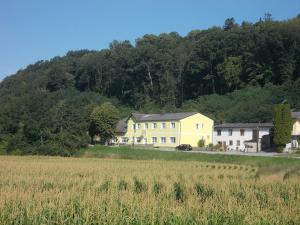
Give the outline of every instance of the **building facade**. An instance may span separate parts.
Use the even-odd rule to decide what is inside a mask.
[[[176,113],[154,114],[150,114],[132,113],[129,117],[122,120],[117,124],[117,136],[114,142],[118,144],[137,145],[151,145],[155,147],[175,147],[181,144],[189,144],[193,147],[197,147],[198,141],[202,139],[206,145],[213,143],[213,128],[214,122],[209,118],[197,112],[187,112],[185,113]]]
[[[270,135],[273,124],[271,123],[223,123],[225,124],[216,125],[214,128],[214,136],[213,134],[214,145],[220,145],[224,150],[252,152],[257,152],[270,146]]]
[[[291,144],[292,148],[299,148],[300,146],[300,112],[292,112],[293,125],[292,134],[292,140]]]

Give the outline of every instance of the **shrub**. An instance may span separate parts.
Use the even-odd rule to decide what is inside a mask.
[[[200,147],[200,148],[205,146],[205,140],[201,139],[198,141],[198,147]]]
[[[180,182],[175,182],[173,186],[174,190],[174,193],[176,201],[181,203],[185,201],[186,197],[185,192],[185,190],[183,186]]]
[[[124,180],[120,180],[118,186],[118,190],[127,190],[128,186],[128,182]]]
[[[135,193],[139,193],[147,191],[147,187],[146,183],[143,182],[137,179],[139,178],[135,177],[134,178],[134,191]]]
[[[0,145],[0,155],[4,155],[7,154],[8,142],[1,142]]]
[[[10,154],[15,156],[19,156],[22,155],[22,151],[19,149],[15,149],[11,151]]]

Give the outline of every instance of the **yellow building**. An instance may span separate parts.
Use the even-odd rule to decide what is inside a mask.
[[[199,140],[203,139],[206,145],[212,143],[214,122],[209,118],[197,112],[187,112],[183,113],[176,113],[154,114],[148,114],[132,113],[129,117],[122,120],[117,124],[117,136],[115,141],[119,144],[138,145],[152,145],[155,147],[175,147],[181,144],[189,144],[194,147],[196,147]]]
[[[292,112],[293,123],[292,136],[292,143],[291,143],[293,148],[298,148],[300,145],[300,112]]]

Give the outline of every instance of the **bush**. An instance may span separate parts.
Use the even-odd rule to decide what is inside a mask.
[[[8,142],[1,142],[0,145],[0,155],[4,155],[7,154]]]
[[[10,154],[11,155],[18,156],[22,155],[22,151],[19,149],[15,149],[11,151]]]
[[[205,146],[205,140],[201,139],[198,141],[198,147],[200,147],[200,148]]]
[[[285,147],[284,145],[278,145],[276,146],[276,150],[278,153],[282,153]]]

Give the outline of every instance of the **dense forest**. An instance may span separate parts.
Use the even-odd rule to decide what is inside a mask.
[[[37,62],[0,82],[0,153],[28,154],[70,155],[79,148],[87,145],[90,141],[87,134],[90,112],[104,102],[110,102],[117,107],[120,113],[119,118],[126,116],[132,111],[151,112],[198,111],[207,115],[219,122],[261,122],[272,121],[273,105],[286,99],[294,110],[300,109],[300,16],[286,21],[275,21],[269,13],[255,23],[244,22],[237,24],[233,18],[227,19],[222,27],[214,27],[204,30],[193,30],[184,37],[175,32],[156,35],[144,35],[133,44],[128,41],[113,41],[108,48],[98,51],[81,50],[68,52],[65,56]]]

